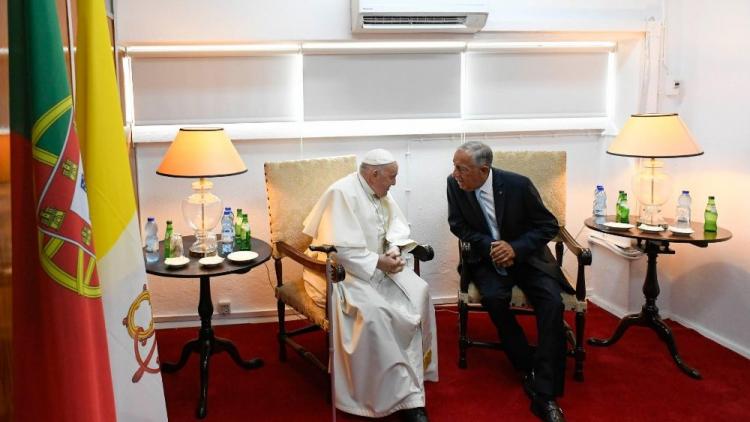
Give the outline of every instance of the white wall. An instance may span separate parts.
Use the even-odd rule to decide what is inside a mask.
[[[264,161],[270,161],[352,154],[362,157],[366,151],[378,147],[388,148],[397,157],[400,168],[398,183],[391,191],[411,222],[413,235],[418,241],[430,243],[436,250],[436,259],[423,266],[423,276],[429,281],[432,294],[437,299],[455,300],[457,281],[456,266],[457,262],[456,241],[447,226],[447,203],[445,197],[445,179],[452,169],[452,154],[461,141],[460,135],[428,138],[396,137],[296,140],[258,140],[234,141],[249,170],[240,176],[213,179],[215,193],[233,208],[239,207],[249,213],[253,235],[261,239],[269,239],[263,168]],[[574,163],[596,162],[600,156],[601,138],[597,135],[574,135],[506,137],[471,137],[485,141],[494,149],[517,150],[565,150],[568,155],[568,203],[567,218],[571,232],[576,235],[581,229],[583,220],[590,212],[591,187],[597,183],[597,175],[588,167]],[[176,231],[188,235],[191,231],[181,217],[179,201],[189,193],[189,185],[186,180],[158,176],[154,172],[169,144],[163,143],[145,143],[137,146],[140,209],[142,216],[155,216],[163,228],[165,219],[173,219]],[[273,265],[269,263],[266,268],[260,267],[245,275],[221,277],[212,282],[213,302],[230,299],[235,313],[240,316],[272,315],[275,311],[272,285],[276,285]],[[198,280],[150,277],[150,286],[155,313],[161,320],[196,314],[198,294]]]
[[[370,35],[352,36],[350,29],[350,0],[323,0],[309,1],[287,0],[223,0],[219,2],[208,2],[201,0],[115,0],[117,37],[122,43],[171,42],[235,42],[293,40],[330,40],[374,37]],[[630,0],[626,1],[596,0],[575,1],[545,0],[520,1],[514,0],[487,0],[489,12],[488,20],[483,32],[504,31],[618,31],[643,30],[648,18],[661,19],[661,0]],[[433,33],[422,37],[437,38]]]
[[[750,120],[747,116],[750,91],[750,56],[746,53],[750,47],[750,2],[739,0],[717,2],[669,0],[667,6],[665,63],[663,69],[681,82],[681,95],[674,97],[660,95],[660,111],[674,111],[679,113],[705,151],[703,156],[669,161],[678,188],[690,189],[693,200],[693,215],[702,222],[707,195],[715,195],[719,213],[719,225],[732,231],[734,236],[728,242],[711,245],[705,249],[688,246],[675,246],[677,255],[661,257],[660,264],[671,285],[670,312],[675,318],[699,329],[706,335],[713,336],[750,356],[750,275],[750,263],[747,252],[750,248],[750,226],[747,221],[750,199],[745,188],[750,185]],[[672,202],[666,206],[670,210],[676,205]]]
[[[733,232],[733,239],[703,248],[679,244],[671,245],[676,255],[659,255],[658,274],[661,291],[657,304],[663,316],[671,318],[750,358],[750,262],[747,251],[750,246],[750,227],[745,220],[750,201],[744,190],[750,181],[749,163],[750,157],[750,121],[747,116],[750,81],[747,76],[750,59],[746,53],[750,44],[750,3],[740,0],[712,3],[695,0],[666,0],[665,7],[664,55],[658,66],[659,81],[655,81],[659,92],[652,107],[641,107],[640,111],[678,112],[704,150],[704,156],[665,160],[674,179],[674,198],[664,206],[665,215],[673,216],[679,189],[689,189],[693,200],[693,219],[701,222],[708,194],[716,196],[719,213],[719,225]],[[637,311],[643,302],[638,287],[643,283],[645,259],[629,262],[615,256],[602,247],[593,246],[594,260],[592,272],[593,297],[601,304],[617,314]],[[627,186],[626,172],[608,171],[610,183]],[[667,89],[676,80],[680,82],[679,95],[672,95]],[[604,280],[600,278],[609,273],[612,278]],[[608,161],[623,159],[609,156]]]
[[[408,136],[341,138],[250,140],[236,139],[235,144],[250,170],[242,175],[214,180],[216,193],[229,205],[249,211],[254,237],[269,239],[262,162],[345,154],[362,154],[370,148],[384,147],[393,151],[401,165],[401,175],[394,191],[397,200],[409,215],[415,239],[431,243],[436,249],[437,259],[422,268],[436,298],[455,298],[456,284],[455,266],[456,262],[455,239],[448,231],[446,222],[445,177],[450,172],[453,150],[462,142],[459,134],[426,137]],[[197,43],[340,39],[350,38],[349,1],[329,0],[314,3],[262,0],[251,2],[225,0],[218,8],[215,3],[167,0],[156,2],[141,0],[116,1],[118,44],[123,45],[149,43]],[[660,2],[649,0],[633,1],[622,7],[603,0],[561,4],[553,0],[526,2],[490,1],[490,19],[484,31],[472,37],[479,39],[599,39],[601,34],[553,31],[643,31],[649,17],[661,18]],[[629,161],[604,154],[609,137],[578,132],[471,135],[487,141],[494,149],[547,149],[568,151],[568,223],[572,234],[580,233],[583,219],[590,214],[591,193],[595,184],[604,182],[610,192],[629,185]],[[164,220],[172,218],[179,232],[190,233],[180,216],[179,201],[188,194],[189,187],[185,180],[156,176],[154,171],[167,147],[167,143],[136,143],[141,216],[155,215],[163,228]],[[267,270],[261,267],[246,275],[218,278],[212,284],[214,302],[231,298],[234,313],[240,316],[274,315],[275,309],[272,286],[276,280],[270,264]],[[643,43],[638,34],[632,32],[618,47],[616,90],[617,98],[608,111],[618,126],[643,102]],[[198,295],[198,280],[155,278],[150,281],[154,310],[159,319],[195,317]],[[543,30],[552,32],[539,33],[497,32]],[[461,35],[453,38],[467,39],[473,36]],[[449,37],[431,35],[431,39]]]

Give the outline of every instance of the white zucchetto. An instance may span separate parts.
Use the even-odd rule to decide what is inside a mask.
[[[370,165],[383,165],[392,163],[396,161],[392,154],[388,151],[384,149],[373,149],[366,153],[362,161],[362,163]]]

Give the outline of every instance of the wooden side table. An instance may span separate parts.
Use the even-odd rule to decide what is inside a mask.
[[[637,246],[648,256],[648,265],[643,287],[645,302],[640,313],[624,316],[609,339],[589,338],[588,343],[594,346],[610,346],[615,344],[624,334],[627,329],[633,325],[643,326],[653,329],[666,344],[677,366],[690,377],[697,379],[701,378],[700,372],[685,363],[680,356],[671,330],[661,319],[656,301],[660,292],[657,276],[657,255],[662,254],[672,254],[676,252],[668,247],[670,243],[686,243],[701,247],[706,247],[711,243],[726,241],[732,237],[732,233],[728,230],[721,228],[716,232],[704,232],[702,223],[692,223],[693,234],[687,235],[676,234],[667,230],[660,232],[649,232],[638,229],[634,218],[629,222],[637,227],[624,230],[614,229],[602,224],[603,222],[593,217],[589,217],[584,223],[589,228],[596,231],[613,235],[637,239]],[[616,217],[611,215],[605,217],[604,221],[614,221]],[[666,219],[668,224],[673,224],[674,220]]]
[[[234,344],[229,340],[215,336],[212,327],[213,306],[210,288],[210,278],[237,273],[246,273],[255,267],[269,260],[271,253],[271,248],[267,243],[252,237],[252,249],[259,256],[247,262],[235,263],[226,260],[217,266],[208,268],[201,266],[196,258],[191,258],[189,263],[183,267],[177,268],[170,268],[165,265],[162,257],[159,261],[152,263],[146,262],[146,273],[165,277],[184,278],[200,278],[200,294],[198,310],[201,320],[201,326],[198,333],[198,337],[186,343],[183,347],[179,360],[175,363],[161,363],[162,372],[169,373],[176,372],[184,366],[191,353],[198,353],[200,357],[200,375],[201,381],[199,402],[196,411],[197,418],[201,419],[205,417],[207,412],[208,367],[210,356],[226,351],[237,365],[245,369],[254,369],[263,366],[263,361],[258,358],[243,360]],[[195,236],[187,236],[183,238],[186,252],[195,240]],[[160,244],[160,257],[163,256],[163,240]]]

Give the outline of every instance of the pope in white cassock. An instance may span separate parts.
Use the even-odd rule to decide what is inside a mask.
[[[388,151],[377,149],[367,153],[362,162],[359,173],[353,173],[333,183],[321,197],[304,222],[304,232],[313,238],[313,244],[329,244],[336,247],[338,259],[348,273],[345,280],[336,284],[332,297],[334,313],[330,317],[333,338],[334,356],[332,362],[336,388],[335,395],[336,407],[344,412],[371,417],[382,417],[398,411],[407,420],[426,421],[424,381],[438,381],[438,359],[434,308],[430,298],[427,283],[408,268],[402,255],[413,249],[417,244],[409,238],[410,230],[403,214],[388,191],[396,182],[398,164]],[[306,270],[303,275],[307,292],[321,306],[325,305],[326,281],[321,275]],[[311,256],[322,259],[314,251]]]

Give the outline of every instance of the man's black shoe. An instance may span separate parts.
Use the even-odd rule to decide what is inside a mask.
[[[534,375],[533,370],[524,374],[522,378],[522,382],[524,391],[528,398],[532,400],[536,397],[536,393],[534,390]]]
[[[536,397],[532,399],[530,408],[533,414],[540,418],[542,421],[549,422],[566,422],[562,410],[554,399],[547,400],[537,394]]]
[[[405,422],[427,422],[429,421],[424,407],[419,407],[417,408],[405,409],[401,411],[401,420]]]

